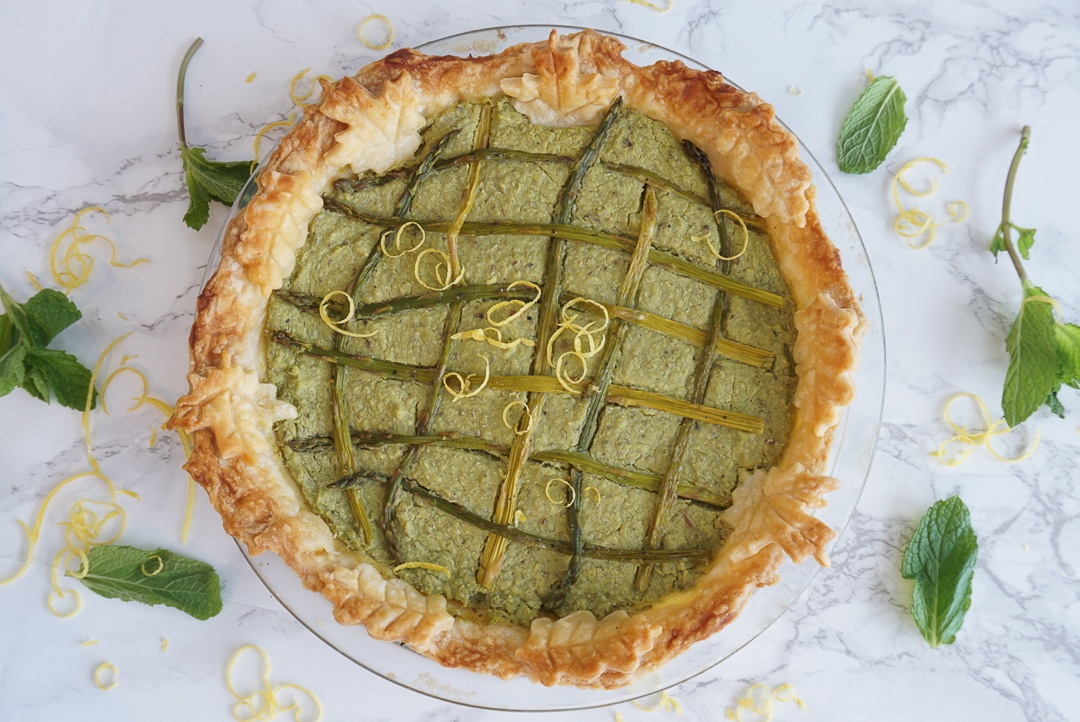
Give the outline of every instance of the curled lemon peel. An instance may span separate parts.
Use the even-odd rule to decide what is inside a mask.
[[[722,255],[709,234],[705,234],[700,236],[690,236],[693,241],[704,241],[716,259],[724,261],[730,261],[738,259],[745,254],[749,246],[749,231],[744,219],[737,213],[728,209],[719,209],[713,213],[713,217],[718,224],[723,222],[722,216],[727,216],[733,218],[739,225],[742,232],[742,246],[738,253],[731,256],[726,256]]]
[[[134,357],[126,355],[121,358],[121,365],[107,376],[101,387],[99,395],[102,411],[108,415],[108,389],[117,377],[125,373],[134,375],[141,385],[141,391],[131,398],[132,404],[126,411],[135,412],[144,405],[149,405],[164,415],[167,420],[173,415],[174,407],[162,399],[149,395],[149,380],[142,371],[127,365]],[[188,487],[184,518],[181,528],[181,544],[186,544],[193,518],[196,495],[194,479],[188,474]],[[190,436],[185,430],[176,430],[186,459],[191,457],[192,446]],[[86,434],[88,454],[93,459],[90,453],[89,409],[84,406],[84,430]],[[108,348],[99,360],[99,366],[95,368],[95,377],[104,358],[125,336],[118,337]],[[151,431],[150,444],[152,448],[156,442],[158,428],[165,429],[164,423],[159,427],[153,427]],[[128,490],[121,490],[117,492],[139,499],[135,492]]]
[[[950,397],[945,403],[942,414],[944,421],[955,434],[939,444],[938,449],[930,454],[946,466],[959,466],[979,447],[985,447],[994,458],[1005,463],[1016,463],[1030,458],[1036,451],[1041,439],[1041,430],[1036,430],[1035,435],[1024,451],[1013,457],[1007,457],[994,448],[991,442],[995,438],[1009,434],[1015,429],[1009,428],[1003,419],[993,420],[986,403],[976,394],[969,392],[960,392]],[[953,420],[951,410],[954,403],[964,397],[973,401],[981,419],[981,430],[961,425]]]
[[[419,561],[401,563],[392,569],[396,573],[403,570],[412,569],[422,569],[442,573],[449,579],[452,575],[451,571],[447,567],[437,564]]]
[[[93,679],[95,686],[104,691],[110,691],[118,686],[118,671],[114,664],[110,662],[104,662],[95,669]],[[103,678],[107,673],[110,679],[108,683],[103,682]]]
[[[561,320],[555,331],[548,340],[546,351],[547,364],[555,369],[555,375],[560,385],[570,393],[577,394],[582,393],[576,386],[581,384],[588,375],[588,360],[601,351],[606,343],[606,335],[597,340],[594,335],[603,333],[610,326],[610,316],[606,306],[587,298],[579,297],[565,303],[560,310]],[[580,314],[571,314],[571,310],[579,303],[587,304],[597,309],[603,317],[601,321],[594,321],[583,326],[577,323]],[[554,359],[554,345],[564,332],[574,332],[573,348],[562,353]],[[569,371],[571,359],[575,359],[581,364],[582,370],[578,376],[571,376]],[[588,348],[584,347],[587,340]]]
[[[360,41],[368,48],[374,50],[382,50],[388,48],[394,42],[395,36],[395,31],[394,26],[391,20],[383,14],[374,13],[369,15],[361,21],[357,29],[357,35]],[[388,38],[384,43],[377,45],[368,40],[364,33],[365,28],[371,21],[378,21],[384,24],[387,30]]]
[[[590,485],[585,487],[583,491],[583,496],[588,494],[590,491],[594,493],[596,497],[596,503],[599,505],[602,501],[602,497],[600,491],[594,486]]]
[[[257,75],[257,71],[253,71],[246,77],[244,83],[249,84],[254,81]]]
[[[526,515],[520,509],[516,509],[514,515],[514,520],[515,524],[519,524],[527,521]]]
[[[576,498],[576,493],[572,485],[564,479],[558,477],[554,477],[546,481],[545,488],[545,497],[552,503],[561,505],[567,508],[573,505]],[[559,483],[565,486],[568,490],[568,494],[564,502],[561,502],[552,496],[551,487],[555,483]]]
[[[929,163],[937,166],[946,176],[949,172],[948,166],[938,158],[923,156],[909,161],[896,173],[891,184],[891,195],[898,214],[893,223],[893,228],[896,233],[905,239],[910,247],[917,250],[926,248],[935,240],[937,227],[963,222],[969,217],[970,209],[967,203],[959,200],[950,202],[947,207],[949,221],[942,223],[936,223],[931,215],[914,207],[909,208],[905,207],[900,197],[900,188],[916,199],[928,197],[938,192],[939,182],[931,178],[927,189],[918,189],[905,178],[905,174],[918,164]],[[926,234],[926,240],[920,243],[915,240]]]
[[[446,290],[460,282],[464,276],[464,269],[460,272],[456,278],[452,278],[451,274],[452,268],[452,262],[450,256],[440,249],[428,248],[418,254],[414,264],[414,276],[418,283],[428,290],[440,292]],[[437,260],[433,270],[435,282],[440,285],[431,285],[424,280],[421,272],[423,258],[429,254],[434,254],[443,260]]]
[[[378,330],[367,333],[360,333],[348,331],[340,327],[353,321],[356,309],[354,300],[351,295],[343,291],[335,290],[327,294],[322,299],[319,306],[319,314],[321,319],[332,331],[341,335],[353,338],[369,338],[377,334]],[[342,296],[346,299],[348,306],[348,311],[342,318],[334,320],[330,317],[328,307],[335,296]]]
[[[163,638],[161,644],[161,653],[166,653],[168,649],[169,645],[169,638]]]
[[[662,710],[672,712],[676,714],[682,714],[682,708],[681,704],[678,700],[671,696],[664,690],[656,704],[651,707],[647,707],[640,704],[635,700],[631,700],[631,703],[640,710],[651,713]]]
[[[88,647],[96,645],[100,642],[96,639],[87,639],[79,646],[84,647]]]
[[[666,0],[666,6],[661,6],[649,0],[628,0],[630,3],[642,6],[656,11],[662,13],[666,12],[672,9],[674,5],[674,0]]]
[[[388,258],[398,258],[418,250],[426,242],[426,231],[418,222],[410,221],[395,229],[384,232],[380,238],[380,248],[384,256]],[[397,253],[391,253],[386,246],[386,239],[390,234],[394,234],[394,247],[396,251],[401,248],[400,244],[401,238],[406,229],[414,225],[419,230],[420,238],[418,242],[412,247]]]
[[[155,576],[161,572],[164,567],[164,563],[162,559],[159,555],[152,555],[140,566],[140,570],[144,576],[151,577]],[[146,565],[152,561],[150,560],[157,560],[157,566],[150,571],[147,570]]]
[[[452,335],[450,339],[459,340],[474,340],[483,341],[494,347],[504,350],[511,350],[520,345],[531,347],[535,347],[535,342],[530,339],[522,337],[515,338],[513,341],[505,342],[502,339],[502,334],[500,329],[495,327],[487,327],[480,329],[474,329],[457,333]]]
[[[519,400],[515,400],[510,402],[504,407],[502,415],[502,420],[505,426],[518,435],[526,434],[532,431],[535,425],[535,419],[529,407],[525,402]],[[508,413],[517,406],[521,406],[523,410],[522,414],[516,424],[511,424],[508,418]],[[526,421],[523,428],[522,425],[522,420]]]
[[[482,358],[485,363],[485,371],[483,379],[477,388],[472,389],[472,379],[476,378],[476,374],[470,374],[464,377],[459,372],[453,372],[445,374],[442,381],[443,385],[452,396],[454,403],[462,399],[476,396],[486,387],[490,379],[490,361],[488,357],[483,355],[477,355],[478,358]],[[454,389],[449,382],[451,378],[457,379],[458,384],[458,388]]]
[[[276,128],[292,126],[295,122],[295,113],[288,116],[288,118],[266,124],[258,131],[254,139],[254,159],[252,162],[252,171],[257,166],[261,159],[260,150],[260,143],[267,133]]]
[[[84,216],[90,213],[97,213],[104,216],[106,223],[111,224],[111,217],[105,209],[97,206],[89,206],[77,212],[71,224],[58,235],[50,247],[50,268],[54,281],[65,293],[69,293],[87,282],[95,264],[94,257],[83,251],[82,247],[97,241],[104,243],[109,249],[108,265],[119,268],[130,268],[150,261],[146,258],[139,258],[129,263],[122,263],[117,260],[118,250],[113,240],[103,235],[88,233],[81,223]],[[70,241],[61,254],[61,247],[69,237]],[[32,281],[40,290],[40,284],[33,276]]]
[[[588,364],[587,357],[580,353],[575,351],[567,351],[560,355],[556,363],[555,374],[557,380],[563,388],[572,394],[580,394],[581,390],[575,387],[582,383],[586,377],[588,372]],[[567,368],[567,358],[572,359],[577,359],[581,366],[581,373],[576,377],[571,376]]]
[[[771,722],[775,714],[774,703],[795,703],[802,711],[806,711],[806,705],[797,695],[793,686],[785,683],[773,688],[763,683],[756,683],[749,688],[743,697],[738,699],[735,708],[726,708],[726,718],[738,722],[749,722],[743,719],[743,714],[748,711],[757,715],[760,722]]]
[[[269,680],[270,660],[267,652],[257,645],[247,644],[239,648],[233,655],[226,667],[226,685],[229,692],[237,701],[233,706],[231,711],[233,718],[239,722],[249,722],[253,720],[273,720],[283,713],[292,713],[294,722],[319,722],[323,715],[322,705],[318,697],[310,690],[304,687],[290,683],[273,686]],[[233,670],[238,660],[244,652],[250,650],[256,652],[262,660],[262,673],[259,680],[262,687],[245,696],[238,692],[233,681]],[[300,693],[310,699],[315,709],[315,717],[302,719],[301,699],[294,698],[291,705],[283,706],[277,699],[278,694],[286,690],[292,690]]]
[[[501,327],[519,318],[539,301],[541,294],[541,288],[536,284],[523,280],[517,280],[507,286],[507,290],[512,290],[517,287],[522,286],[532,289],[536,294],[534,298],[528,301],[514,299],[497,303],[486,310],[485,315],[489,324],[496,327]],[[511,314],[501,319],[494,318],[498,312],[505,308],[513,308],[518,307]]]
[[[319,75],[314,78],[306,92],[302,94],[298,94],[296,88],[298,82],[309,72],[310,68],[305,68],[297,73],[290,81],[289,92],[291,100],[298,106],[302,108],[312,105],[317,101],[306,102],[313,94],[318,85],[318,80],[323,79],[333,81],[328,75]]]

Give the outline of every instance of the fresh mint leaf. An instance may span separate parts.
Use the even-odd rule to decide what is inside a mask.
[[[188,65],[203,41],[199,37],[189,48],[182,61],[178,74],[176,103],[177,107],[178,131],[182,163],[189,195],[189,205],[183,221],[194,230],[200,230],[209,218],[209,202],[215,201],[232,206],[250,176],[254,163],[250,161],[218,162],[207,158],[205,148],[189,146],[186,138],[183,109],[184,105],[184,86]]]
[[[1065,418],[1065,409],[1058,397],[1056,391],[1050,393],[1044,403],[1049,409],[1049,410],[1060,418]]]
[[[7,350],[0,353],[0,396],[5,396],[25,381],[25,370],[24,361],[26,353],[25,347],[20,344],[12,344]]]
[[[1014,229],[1018,231],[1017,248],[1020,254],[1024,260],[1030,260],[1029,255],[1030,251],[1035,241],[1035,237],[1036,229],[1022,228],[1013,225]]]
[[[906,97],[895,78],[891,76],[878,76],[860,95],[842,123],[837,145],[837,156],[840,170],[846,173],[863,174],[871,172],[882,163],[890,150],[895,146],[907,123],[904,107]]]
[[[995,255],[995,260],[999,252],[1006,252],[1007,248],[1005,242],[1003,225],[999,225],[993,237],[988,250]]]
[[[45,347],[57,335],[81,317],[81,311],[63,294],[51,289],[42,289],[24,304],[19,304],[0,287],[0,297],[5,313],[0,318],[0,396],[6,395],[18,385],[33,396],[49,404],[53,394],[62,405],[78,410],[85,409],[92,373],[71,354]],[[97,393],[94,389],[90,408],[96,405]]]
[[[1056,391],[1060,386],[1057,342],[1055,331],[1055,322],[1052,305],[1042,300],[1028,300],[1038,296],[1045,296],[1043,290],[1029,282],[1024,283],[1024,301],[1007,337],[1005,345],[1011,359],[1006,374],[1002,398],[1002,406],[1006,422],[1011,428],[1019,425],[1046,401],[1051,392]]]
[[[85,408],[92,374],[90,370],[84,366],[72,355],[63,351],[51,349],[31,349],[26,352],[25,364],[28,371],[40,388],[43,381],[47,390],[42,389],[46,402],[50,391],[61,405],[80,411]],[[96,407],[97,393],[95,388],[91,402],[91,408]]]
[[[41,346],[46,345],[62,331],[70,326],[81,318],[82,314],[71,300],[61,292],[47,288],[41,290],[27,301],[22,307],[32,323],[36,324],[44,341]]]
[[[1061,383],[1066,384],[1074,388],[1080,387],[1080,326],[1073,324],[1066,324],[1060,323],[1055,326],[1055,336],[1059,369],[1059,376]]]
[[[202,621],[218,614],[222,608],[220,578],[210,565],[178,555],[164,549],[149,551],[125,545],[105,545],[91,548],[87,555],[88,563],[85,576],[80,579],[90,590],[104,597],[174,607]]]
[[[934,649],[940,645],[953,643],[971,603],[972,580],[977,559],[978,545],[977,538],[971,526],[969,509],[957,495],[943,501],[936,502],[923,517],[902,558],[901,571],[903,577],[916,582],[911,611],[923,637]]]
[[[219,162],[208,159],[202,147],[181,147],[181,154],[185,172],[185,178],[189,193],[189,205],[183,221],[190,227],[198,231],[207,222],[209,215],[209,201],[213,200],[231,206],[250,177],[252,165],[251,161],[233,162]]]

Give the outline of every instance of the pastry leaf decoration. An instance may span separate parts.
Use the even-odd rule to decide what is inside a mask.
[[[97,391],[90,392],[91,371],[69,353],[46,347],[58,334],[79,319],[82,315],[74,303],[63,294],[53,289],[42,289],[24,304],[19,304],[0,286],[0,300],[5,314],[0,317],[0,396],[6,395],[17,387],[21,387],[36,398],[49,403],[54,396],[61,405],[83,411],[89,398],[91,409],[96,403]]]
[[[165,549],[149,551],[125,545],[103,545],[90,548],[85,568],[68,575],[79,578],[86,587],[100,596],[153,605],[164,605],[176,608],[197,619],[206,620],[222,611],[221,586],[219,577],[211,565],[175,554]]]
[[[188,146],[186,137],[183,108],[184,104],[184,85],[188,66],[193,56],[204,41],[198,37],[185,54],[180,67],[177,86],[177,117],[181,156],[189,198],[189,205],[183,221],[194,230],[200,230],[209,218],[209,202],[214,201],[231,206],[250,177],[254,165],[254,161],[221,162],[208,159],[204,148]]]
[[[970,523],[970,514],[966,505],[957,495],[943,501],[936,502],[923,517],[903,556],[901,568],[902,577],[916,582],[911,612],[922,634],[932,648],[953,643],[971,604],[972,579],[978,555],[978,541]]]
[[[879,76],[861,93],[842,123],[837,146],[838,165],[842,172],[854,174],[869,173],[878,167],[895,145],[906,126],[907,118],[904,109],[906,96],[893,76]]]

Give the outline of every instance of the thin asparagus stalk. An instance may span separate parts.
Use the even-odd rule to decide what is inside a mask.
[[[460,229],[459,236],[512,235],[547,236],[560,240],[572,240],[631,253],[636,241],[625,237],[558,223],[548,224],[529,224],[505,222],[465,222]],[[737,280],[669,253],[652,248],[649,253],[649,262],[747,299],[779,308],[785,305],[782,297]],[[333,198],[325,198],[324,210],[382,227],[391,228],[401,225],[401,221],[393,218],[375,216],[358,211]],[[428,232],[441,232],[449,229],[450,223],[445,221],[418,221]]]

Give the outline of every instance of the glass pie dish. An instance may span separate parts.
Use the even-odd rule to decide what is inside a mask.
[[[805,589],[818,571],[818,566],[786,564],[778,584],[757,591],[738,618],[723,631],[699,643],[658,670],[623,688],[601,691],[568,687],[546,688],[522,679],[504,681],[462,670],[445,668],[409,649],[370,639],[363,629],[336,624],[328,601],[304,589],[295,573],[275,556],[248,559],[267,587],[296,618],[332,647],[372,672],[421,693],[457,703],[501,710],[564,710],[606,705],[639,697],[679,683],[706,670],[734,653],[769,626]],[[872,273],[854,223],[838,193],[807,149],[800,144],[801,156],[817,178],[818,210],[824,227],[839,251],[870,326],[863,347],[863,361],[855,381],[859,391],[853,404],[846,408],[834,440],[827,472],[843,481],[840,490],[828,496],[829,505],[817,513],[819,518],[839,533],[844,529],[865,484],[880,423],[885,369],[881,315]],[[418,50],[433,55],[491,53],[522,42],[543,40],[552,26],[516,26],[473,31],[419,46]],[[679,60],[696,69],[704,66],[676,53],[633,38],[622,37],[628,58],[641,66],[661,60]],[[235,216],[248,200],[254,184],[249,184],[229,217]],[[555,28],[572,33],[579,28]]]

